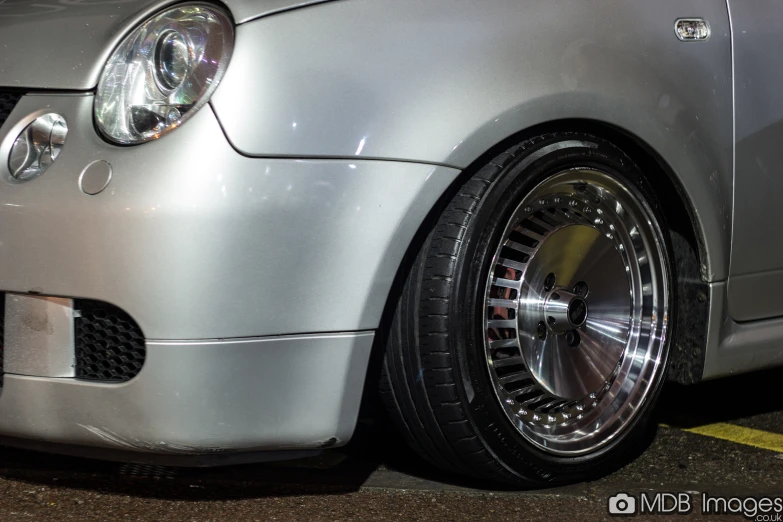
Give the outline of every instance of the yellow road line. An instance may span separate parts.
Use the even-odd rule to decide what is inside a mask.
[[[764,449],[774,451],[779,453],[783,453],[783,434],[779,434],[725,423],[717,423],[690,428],[682,428],[682,431],[693,433]]]

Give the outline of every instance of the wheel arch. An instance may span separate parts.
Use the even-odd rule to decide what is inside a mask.
[[[680,179],[665,159],[641,138],[617,126],[597,120],[585,119],[561,119],[533,125],[501,140],[472,161],[461,173],[441,196],[429,212],[411,241],[396,273],[385,303],[373,348],[365,386],[365,399],[373,396],[380,371],[395,306],[408,273],[418,252],[423,245],[443,209],[466,182],[491,159],[513,145],[531,137],[554,132],[578,132],[592,135],[610,142],[625,152],[642,171],[655,192],[672,236],[673,262],[676,268],[676,283],[679,289],[675,306],[677,321],[673,328],[668,379],[685,385],[701,381],[704,364],[704,351],[708,323],[709,297],[708,284],[703,280],[705,261],[707,254],[706,239],[698,219],[698,214]],[[375,408],[366,399],[365,407]]]
[[[699,218],[702,214],[697,210],[680,177],[662,155],[657,152],[650,144],[635,134],[610,123],[598,120],[581,118],[555,120],[533,125],[509,136],[494,145],[474,160],[470,164],[455,181],[444,196],[448,198],[458,190],[459,186],[491,158],[513,145],[533,136],[555,132],[580,132],[596,136],[612,143],[628,155],[640,168],[656,193],[665,215],[669,227],[681,234],[696,251],[701,277],[707,279],[706,268],[709,264],[709,251],[703,225]]]

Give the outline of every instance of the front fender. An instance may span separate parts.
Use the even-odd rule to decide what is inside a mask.
[[[352,157],[406,160],[465,168],[501,141],[531,126],[560,119],[583,118],[612,124],[636,136],[663,158],[677,177],[692,206],[707,254],[702,271],[709,281],[727,277],[732,205],[732,91],[730,31],[725,1],[663,0],[656,2],[601,2],[486,0],[479,2],[464,0],[354,0],[326,4],[256,20],[238,27],[236,51],[226,75],[212,102],[229,141],[242,153],[253,156]],[[707,42],[682,43],[673,35],[675,18],[701,16],[710,22],[713,34]]]

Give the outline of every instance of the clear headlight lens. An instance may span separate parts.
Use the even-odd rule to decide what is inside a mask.
[[[199,4],[185,4],[166,10],[143,24],[126,37],[107,62],[99,83],[95,104],[95,116],[98,127],[105,136],[120,144],[137,144],[157,138],[182,124],[208,101],[227,67],[233,46],[233,27],[227,15],[219,9]]]

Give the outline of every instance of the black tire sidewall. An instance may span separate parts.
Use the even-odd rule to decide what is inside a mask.
[[[501,234],[516,207],[534,187],[552,174],[571,168],[592,168],[614,176],[646,202],[657,222],[666,253],[672,250],[660,207],[648,183],[634,163],[618,149],[609,143],[591,136],[575,134],[546,137],[534,142],[504,168],[489,188],[467,230],[465,243],[459,259],[452,291],[451,322],[457,329],[451,337],[452,348],[456,354],[455,380],[474,430],[498,460],[512,472],[524,479],[546,483],[552,481],[565,482],[578,479],[584,474],[601,474],[604,468],[611,468],[640,434],[664,379],[671,338],[671,331],[663,348],[663,364],[642,407],[628,426],[610,442],[595,452],[575,457],[562,457],[542,451],[521,435],[506,416],[495,394],[488,371],[483,338],[482,314],[487,274]],[[672,313],[669,322],[673,324],[676,285],[670,256],[666,254],[663,260],[670,276],[669,309]]]

